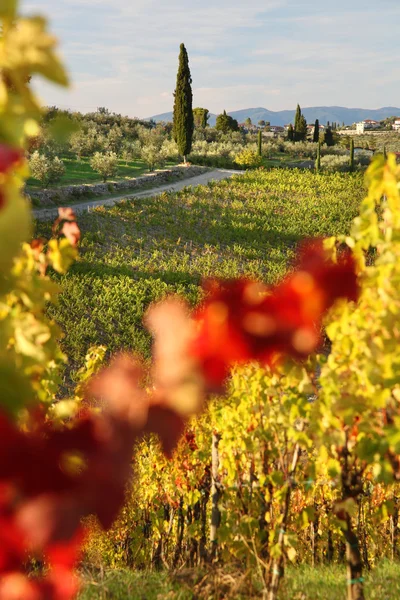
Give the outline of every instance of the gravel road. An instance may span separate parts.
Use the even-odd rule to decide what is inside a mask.
[[[225,169],[217,169],[197,176],[182,180],[178,182],[134,193],[125,193],[118,196],[109,198],[105,197],[95,200],[75,204],[71,204],[76,214],[88,211],[93,207],[102,206],[111,206],[122,199],[133,198],[153,197],[165,192],[177,192],[187,186],[192,186],[205,185],[211,181],[217,181],[229,178],[234,175],[242,173],[242,171],[229,170]],[[34,218],[40,220],[49,220],[58,216],[58,211],[57,207],[51,208],[46,207],[41,209],[33,209]]]

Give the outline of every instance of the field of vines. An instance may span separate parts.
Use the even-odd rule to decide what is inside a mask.
[[[364,180],[360,170],[348,172],[259,170],[226,181],[155,198],[126,200],[109,209],[99,207],[78,218],[72,207],[59,207],[55,223],[33,224],[31,206],[23,191],[30,173],[46,185],[65,171],[52,140],[67,127],[50,110],[43,112],[30,77],[39,75],[64,87],[70,84],[45,18],[20,16],[18,0],[2,0],[0,8],[0,600],[188,599],[338,600],[394,600],[399,598],[400,422],[400,172],[394,153],[379,152],[368,165]],[[99,109],[82,132],[74,131],[71,148],[79,159],[94,154],[91,164],[105,179],[116,172],[118,149],[126,162],[139,152],[150,168],[169,155],[159,130]],[[191,100],[187,53],[182,43],[176,90],[186,88],[183,106]],[[105,158],[95,152],[100,139],[111,151]],[[190,116],[179,120],[190,135]],[[339,163],[349,169],[348,157],[342,153]],[[186,85],[179,85],[179,73],[185,71]],[[32,152],[33,148],[47,149],[47,156]]]
[[[346,545],[336,508],[341,495],[336,461],[318,456],[326,465],[316,469],[316,450],[304,430],[296,432],[302,448],[294,474],[293,429],[313,410],[318,393],[318,378],[311,386],[309,375],[316,367],[311,359],[302,375],[300,367],[276,375],[252,365],[233,372],[227,402],[215,398],[206,414],[192,421],[171,460],[164,457],[155,438],[144,441],[135,450],[135,486],[114,528],[105,535],[90,521],[92,534],[86,548],[86,561],[92,570],[111,568],[111,581],[117,577],[115,569],[153,570],[196,568],[212,559],[214,564],[242,572],[241,597],[258,596],[260,583],[279,555],[278,544],[284,545],[286,561],[297,567],[279,564],[278,569],[289,569],[289,578],[281,593],[298,598],[338,598],[346,586],[345,571],[339,569],[345,558]],[[104,352],[92,348],[101,345],[111,352],[122,348],[150,356],[150,338],[141,321],[150,304],[174,293],[184,296],[193,307],[201,298],[201,278],[215,276],[226,278],[246,276],[270,283],[278,281],[291,268],[299,241],[307,237],[347,235],[366,192],[362,174],[318,174],[303,171],[259,170],[226,181],[152,198],[120,202],[111,209],[98,208],[78,218],[82,233],[79,261],[61,278],[62,292],[58,305],[49,310],[64,332],[62,345],[70,360],[64,376],[64,392],[67,396],[90,347],[92,360]],[[366,570],[385,560],[398,557],[398,486],[375,484],[370,472],[364,479],[353,518]],[[337,575],[330,591],[315,585],[309,597],[304,589],[304,568],[330,565]],[[290,480],[290,502],[284,530],[281,525],[287,495]],[[38,234],[47,234],[48,224],[38,224]]]
[[[78,217],[82,233],[79,260],[62,279],[63,293],[57,306],[50,308],[51,314],[66,333],[62,345],[69,358],[69,375],[82,366],[86,353],[91,346],[105,345],[110,353],[123,349],[132,349],[145,356],[150,356],[150,337],[142,325],[143,315],[150,304],[172,293],[183,295],[193,306],[199,302],[201,278],[212,277],[232,278],[242,276],[252,277],[273,284],[287,272],[296,254],[296,246],[304,238],[348,233],[365,191],[362,175],[333,174],[319,175],[304,171],[259,171],[249,172],[243,176],[197,188],[189,186],[178,194],[167,194],[154,198],[121,201],[111,209],[99,208]],[[49,235],[50,225],[38,224],[37,235]]]

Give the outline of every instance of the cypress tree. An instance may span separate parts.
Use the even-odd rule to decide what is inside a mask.
[[[261,130],[259,130],[258,135],[258,156],[262,156],[262,134]]]
[[[299,126],[297,134],[298,140],[302,141],[306,140],[307,136],[307,122],[303,114],[301,114]]]
[[[208,109],[199,107],[193,109],[194,125],[197,127],[205,128],[208,125],[209,113]]]
[[[383,150],[383,155],[385,160],[387,160],[387,156],[386,145],[384,145]]]
[[[295,118],[294,123],[294,129],[297,130],[300,123],[301,113],[301,108],[299,104],[298,103],[296,110]]]
[[[217,116],[215,128],[219,131],[226,133],[229,131],[238,131],[239,129],[237,120],[232,118],[231,116],[227,115],[226,110],[224,110],[223,113]]]
[[[294,129],[292,124],[290,124],[288,129],[287,136],[288,141],[294,141]]]
[[[314,127],[313,140],[314,143],[318,143],[319,141],[319,121],[320,120],[316,119]]]
[[[298,133],[300,129],[301,115],[302,117],[300,105],[298,103],[296,110],[294,125],[294,141],[297,141],[298,139]]]
[[[317,154],[316,164],[316,168],[317,172],[319,172],[321,167],[321,143],[322,142],[318,141]]]
[[[333,146],[335,142],[334,143],[334,139],[332,131],[330,127],[327,127],[325,134],[325,138],[324,139],[327,146]]]
[[[229,121],[229,117],[226,112],[226,110],[224,110],[222,114],[218,115],[216,121],[216,129],[219,131],[223,131],[221,132],[226,133],[230,130]]]
[[[187,156],[191,151],[194,126],[194,122],[192,106],[192,91],[191,86],[192,80],[189,65],[188,55],[183,42],[180,46],[179,63],[177,78],[176,89],[174,95],[173,126],[173,130],[174,138],[178,146],[179,151],[185,162]]]
[[[350,171],[353,172],[354,170],[354,139],[351,139],[350,144]]]

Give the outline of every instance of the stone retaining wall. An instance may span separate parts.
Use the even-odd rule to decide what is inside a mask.
[[[123,180],[118,182],[113,182],[65,186],[58,188],[35,191],[31,191],[26,194],[34,206],[38,207],[42,206],[45,207],[60,206],[72,201],[74,202],[87,200],[97,197],[106,196],[120,191],[129,190],[135,190],[139,191],[142,189],[158,187],[169,183],[196,176],[207,172],[210,168],[199,166],[191,166],[187,167],[175,167],[170,169],[147,174],[136,178]]]

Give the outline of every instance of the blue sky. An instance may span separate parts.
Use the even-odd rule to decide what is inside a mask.
[[[171,110],[180,42],[184,42],[188,50],[193,81],[194,105],[207,107],[213,113],[261,106],[272,110],[293,109],[298,102],[303,106],[339,105],[350,107],[374,108],[400,105],[400,78],[398,69],[400,8],[399,0],[89,0],[22,0],[22,13],[27,14],[43,13],[49,17],[52,29],[60,39],[60,50],[74,85],[67,91],[38,82],[37,87],[44,102],[88,112],[101,105],[126,115],[145,117]]]

